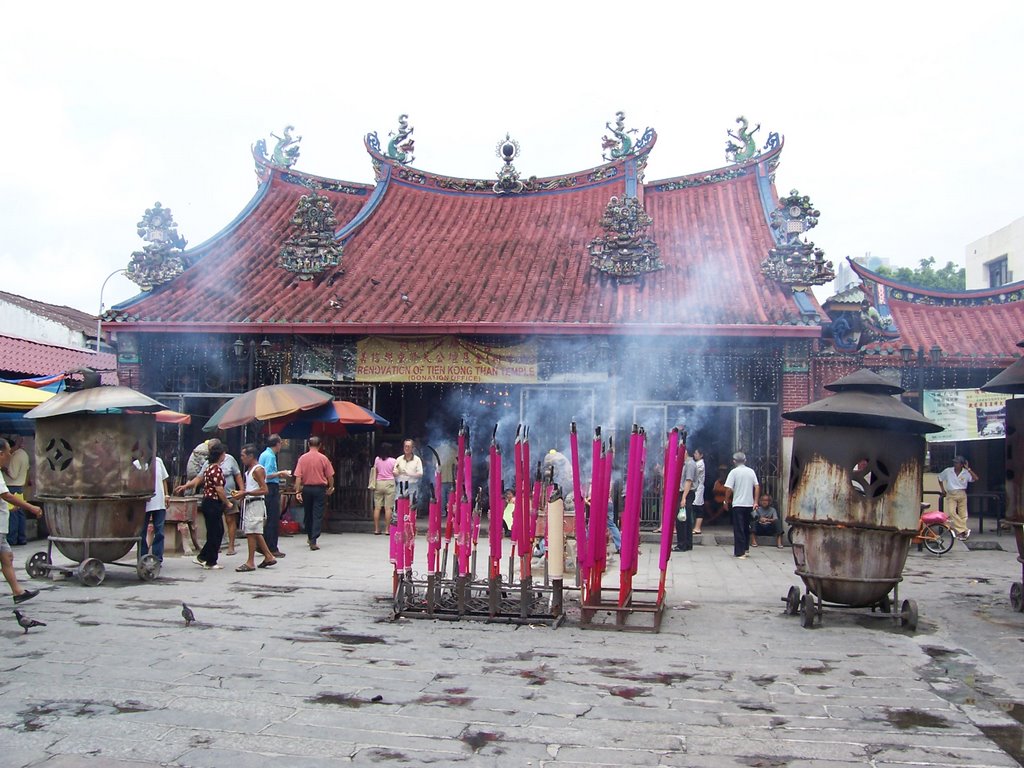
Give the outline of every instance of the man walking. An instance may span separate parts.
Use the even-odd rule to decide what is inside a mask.
[[[256,568],[254,560],[257,548],[264,557],[258,568],[267,568],[275,565],[276,561],[263,536],[263,531],[266,523],[267,511],[265,502],[268,489],[265,470],[258,460],[255,446],[250,444],[243,447],[240,453],[245,471],[244,488],[234,492],[233,496],[242,506],[241,521],[242,531],[247,540],[248,554],[246,562],[236,568],[236,572],[253,572]]]
[[[38,518],[42,516],[42,509],[31,504],[20,497],[10,492],[4,478],[4,473],[0,472],[0,568],[12,591],[14,603],[19,604],[33,598],[38,594],[38,590],[24,589],[18,582],[13,564],[13,553],[6,537],[9,520],[8,510],[9,505],[13,505],[32,514]],[[10,444],[4,439],[0,437],[0,469],[6,469],[10,462],[12,455]]]
[[[290,477],[290,470],[278,470],[277,458],[283,446],[283,442],[280,436],[272,433],[267,440],[267,447],[259,457],[259,464],[265,469],[267,490],[265,502],[267,513],[263,536],[267,546],[277,559],[286,556],[279,549],[279,527],[281,515],[280,504],[280,479]]]
[[[23,438],[19,436],[12,436],[8,441],[11,447],[11,455],[9,463],[2,471],[9,492],[24,499],[24,490],[27,485],[30,466],[30,461],[27,453],[23,447]],[[26,522],[25,513],[22,509],[16,506],[12,506],[9,513],[7,540],[11,546],[27,544]]]
[[[978,480],[979,476],[969,466],[965,457],[959,455],[954,457],[953,466],[943,470],[937,478],[940,489],[940,495],[946,499],[942,509],[949,517],[952,528],[960,540],[966,540],[970,535],[970,530],[967,525],[968,510],[967,505],[967,488],[970,483]]]
[[[746,455],[738,450],[733,456],[734,467],[729,473],[724,484],[726,489],[726,507],[731,509],[734,538],[734,556],[741,559],[746,559],[749,546],[751,520],[755,501],[760,495],[760,486],[755,472],[746,465]]]
[[[320,437],[313,436],[308,439],[308,450],[298,460],[294,473],[296,481],[296,501],[304,506],[304,525],[310,550],[320,550],[316,540],[320,537],[326,499],[334,490],[334,468],[329,459],[320,452]]]

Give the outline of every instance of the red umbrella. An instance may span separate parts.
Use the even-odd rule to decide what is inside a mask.
[[[213,414],[203,428],[207,432],[239,426],[255,421],[270,421],[315,408],[331,401],[331,395],[311,387],[298,384],[281,384],[259,387],[237,396],[227,402]]]

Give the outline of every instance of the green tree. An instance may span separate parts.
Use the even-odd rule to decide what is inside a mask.
[[[966,269],[950,261],[940,269],[934,269],[935,257],[921,259],[918,268],[901,267],[895,269],[883,266],[878,269],[878,274],[892,278],[900,282],[922,288],[956,291],[965,290],[966,286]]]

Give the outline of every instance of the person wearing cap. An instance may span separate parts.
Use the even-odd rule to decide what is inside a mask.
[[[751,522],[755,501],[760,495],[760,486],[755,472],[746,465],[746,456],[741,450],[733,454],[734,468],[729,472],[724,485],[727,490],[726,507],[731,509],[734,537],[734,556],[746,560],[749,547]]]
[[[959,539],[966,540],[970,535],[970,530],[967,525],[968,510],[967,503],[967,488],[970,483],[978,480],[979,476],[970,467],[965,457],[959,455],[954,457],[952,468],[948,467],[939,474],[937,479],[940,489],[940,496],[946,498],[942,510],[949,516],[951,526]]]

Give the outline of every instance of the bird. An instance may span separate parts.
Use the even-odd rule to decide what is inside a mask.
[[[400,297],[402,301],[408,303],[411,301],[409,295],[409,294],[402,292],[404,293],[401,293]]]
[[[24,616],[19,610],[13,610],[14,613],[17,618],[19,624],[24,630],[24,634],[28,633],[29,628],[41,626],[46,626],[46,624],[40,621]]]
[[[196,620],[193,611],[183,601],[181,614],[185,621],[186,628],[187,627]]]
[[[375,278],[370,278],[370,281],[372,285],[376,286],[381,284],[381,281]]]

